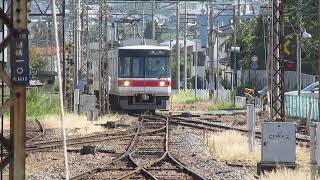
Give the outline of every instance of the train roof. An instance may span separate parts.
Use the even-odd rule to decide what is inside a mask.
[[[162,46],[146,45],[136,45],[134,46],[129,46],[119,47],[119,49],[132,50],[136,50],[134,49],[139,50],[168,50],[169,52],[170,48],[166,46]]]

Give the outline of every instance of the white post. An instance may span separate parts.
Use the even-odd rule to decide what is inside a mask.
[[[311,138],[311,137],[315,137],[311,139],[315,140],[315,147],[311,149],[315,152],[313,153],[315,158],[314,163],[315,164],[313,168],[315,169],[313,170],[315,174],[314,178],[315,177],[316,179],[317,174],[317,170],[319,174],[320,162],[320,151],[319,153],[320,145],[320,124],[318,121],[315,126],[315,135],[313,136],[310,134],[310,140]],[[311,145],[310,146],[311,148]]]
[[[308,108],[307,120],[306,127],[306,131],[309,132],[310,132],[310,129],[309,129],[312,122],[311,117],[312,119],[312,97],[309,97],[309,106],[307,106]],[[300,98],[302,96],[299,96],[299,100]],[[301,102],[300,100],[299,102]]]
[[[313,124],[310,127],[310,164],[311,180],[315,180],[316,178],[316,168],[317,164],[316,157],[316,138],[319,133],[317,133],[318,125],[317,126]]]
[[[195,97],[197,97],[197,84],[198,86],[197,80],[198,74],[197,76],[197,71],[198,63],[197,65],[198,57],[198,29],[196,32],[196,37],[195,52]]]
[[[248,136],[248,140],[249,150],[252,154],[254,152],[255,146],[255,117],[255,109],[253,104],[247,104],[247,120]]]
[[[74,92],[74,112],[75,114],[79,114],[79,110],[80,98],[80,90],[79,89],[75,89]]]

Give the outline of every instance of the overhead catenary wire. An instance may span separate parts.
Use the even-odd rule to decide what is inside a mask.
[[[66,133],[64,125],[64,113],[63,96],[62,81],[62,77],[60,63],[59,41],[57,27],[57,16],[55,10],[56,4],[55,0],[52,0],[53,19],[54,37],[56,49],[56,55],[58,74],[59,89],[60,105],[60,120],[62,133],[63,141],[63,153],[64,157],[65,173],[65,179],[68,180],[69,180],[69,174],[68,161],[67,150],[66,137]]]

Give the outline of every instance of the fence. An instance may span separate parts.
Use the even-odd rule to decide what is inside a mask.
[[[266,72],[265,70],[257,70],[256,72],[252,70],[243,70],[242,75],[242,83],[244,83],[245,84],[250,82],[254,84],[258,90],[259,90],[263,88],[267,85],[267,81]],[[292,91],[297,89],[296,84],[297,83],[296,76],[296,71],[285,71],[285,90],[288,91]],[[305,87],[315,82],[315,76],[313,75],[306,74],[302,73],[302,77],[301,84],[302,82],[302,87]]]
[[[319,113],[318,104],[318,99],[317,97],[309,96],[303,96],[289,95],[285,95],[285,108],[287,117],[297,119],[305,120],[309,118],[310,116],[311,120],[317,120],[319,116],[318,111]]]
[[[217,92],[218,91],[214,91],[214,97],[217,97],[218,99],[218,101],[231,103],[232,101],[233,103],[232,96],[232,92],[229,90],[221,89]],[[209,100],[209,90],[207,89],[197,89],[196,93],[194,89],[193,89],[191,90],[192,94],[196,94],[196,96],[201,98],[205,100]],[[235,103],[236,105],[241,107],[245,107],[246,103],[245,97],[237,96],[236,95]],[[218,92],[218,97],[217,95]]]

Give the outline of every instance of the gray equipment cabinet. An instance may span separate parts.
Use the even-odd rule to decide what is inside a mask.
[[[262,133],[261,156],[261,161],[257,165],[257,172],[259,176],[261,172],[266,170],[270,170],[275,168],[279,166],[282,166],[290,168],[295,168],[296,166],[296,124],[287,122],[263,122],[262,125]]]

